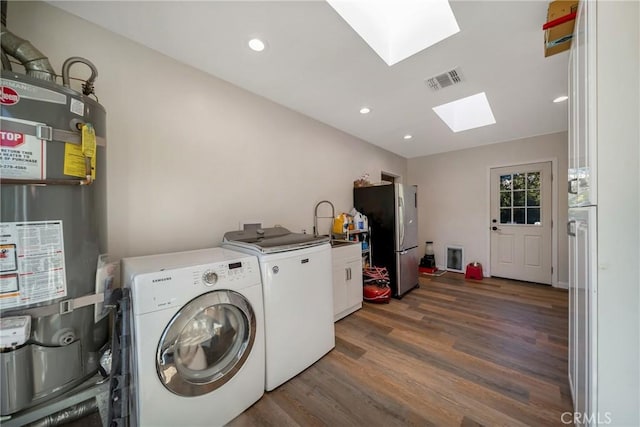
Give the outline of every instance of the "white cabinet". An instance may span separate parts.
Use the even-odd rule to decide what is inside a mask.
[[[575,425],[639,426],[640,422],[640,284],[638,269],[640,254],[640,120],[640,3],[584,0],[580,2],[569,63],[569,270],[569,377],[574,406]]]
[[[332,248],[334,309],[334,322],[361,308],[363,299],[363,291],[361,245],[356,242],[352,243],[346,243]]]

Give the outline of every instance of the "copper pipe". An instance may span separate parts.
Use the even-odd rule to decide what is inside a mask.
[[[0,184],[27,185],[90,185],[92,181],[90,174],[86,179],[80,180],[51,179],[39,180],[35,180],[31,179],[27,180],[19,179],[14,179],[0,178]]]

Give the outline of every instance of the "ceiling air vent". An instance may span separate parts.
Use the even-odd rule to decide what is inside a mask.
[[[434,92],[439,90],[462,82],[462,75],[458,66],[456,68],[430,78],[426,79],[425,82]]]

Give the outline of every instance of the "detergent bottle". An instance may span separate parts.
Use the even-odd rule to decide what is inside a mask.
[[[334,220],[332,230],[334,234],[344,234],[348,228],[349,223],[347,214],[343,213],[339,214]]]
[[[364,230],[364,221],[363,217],[365,217],[359,212],[357,212],[354,216],[355,229],[360,230]]]

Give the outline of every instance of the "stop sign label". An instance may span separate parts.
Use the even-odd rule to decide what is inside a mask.
[[[4,131],[0,131],[0,145],[7,147],[16,147],[24,143],[24,134],[16,132]]]

